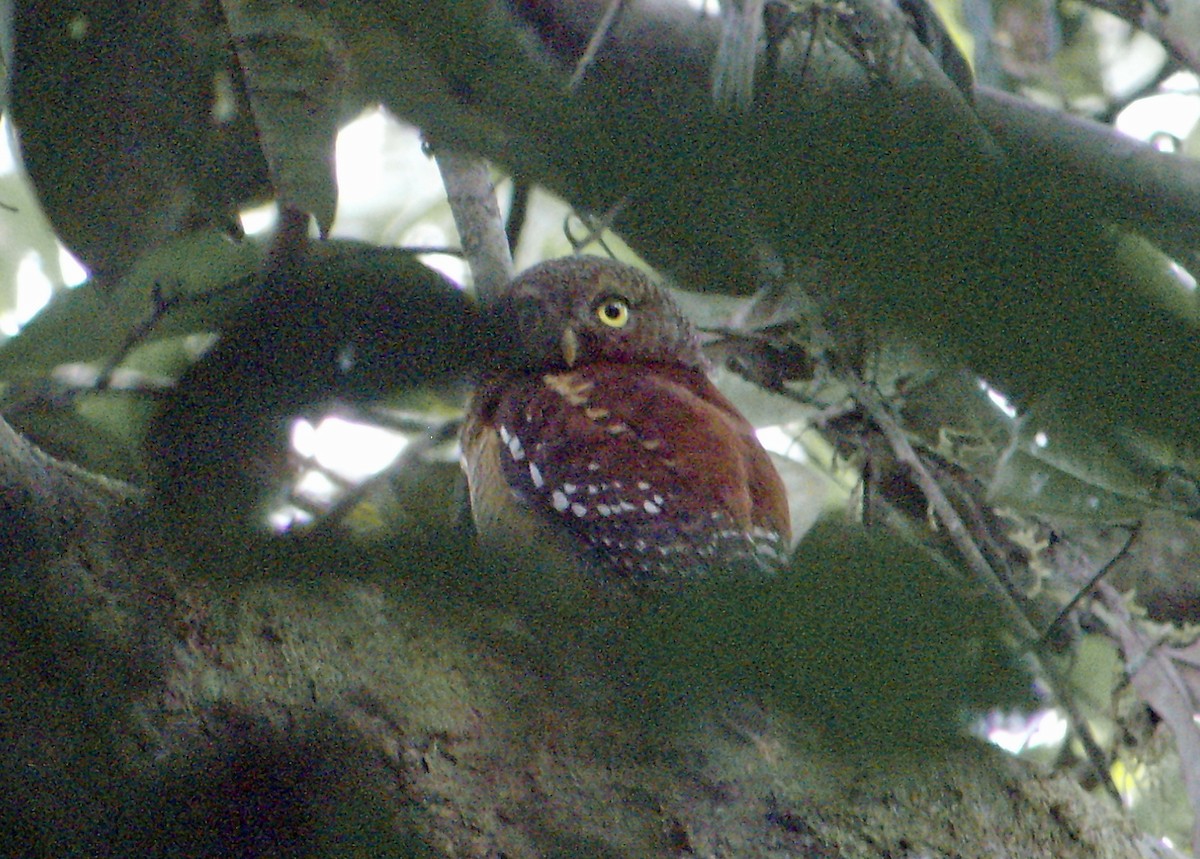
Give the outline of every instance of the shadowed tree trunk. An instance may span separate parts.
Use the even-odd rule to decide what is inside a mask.
[[[524,592],[537,577],[512,579],[455,545],[397,546],[376,554],[309,546],[275,550],[247,561],[258,570],[220,570],[202,581],[183,571],[140,493],[52,461],[3,428],[5,623],[3,745],[8,855],[551,856],[899,856],[1142,857],[1152,848],[1120,815],[1064,777],[1049,777],[976,743],[931,735],[910,749],[808,728],[791,707],[764,706],[761,689],[717,705],[719,673],[683,688],[630,671],[659,666],[645,654],[666,645],[639,611],[541,605],[546,595]],[[710,647],[714,620],[699,601],[690,635]]]

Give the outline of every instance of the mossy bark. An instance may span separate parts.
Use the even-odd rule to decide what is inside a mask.
[[[1066,778],[1043,774],[968,739],[897,749],[846,743],[755,691],[718,700],[695,674],[676,673],[691,689],[646,684],[638,649],[660,646],[639,636],[640,610],[617,604],[552,606],[530,594],[529,584],[448,541],[361,550],[248,547],[246,565],[197,576],[176,563],[141,494],[55,463],[4,428],[1,460],[5,523],[2,749],[7,855],[548,856],[880,857],[903,856],[1142,857],[1148,847],[1122,814]]]

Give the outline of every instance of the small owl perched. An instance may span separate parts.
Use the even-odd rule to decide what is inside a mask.
[[[574,257],[540,263],[510,283],[495,309],[517,325],[519,344],[513,365],[484,379],[471,402],[462,435],[463,463],[468,480],[473,518],[482,544],[537,554],[556,551],[582,559],[584,568],[605,578],[669,585],[713,571],[775,572],[786,559],[790,538],[790,518],[783,484],[745,417],[711,384],[694,329],[668,295],[634,267],[593,257]]]

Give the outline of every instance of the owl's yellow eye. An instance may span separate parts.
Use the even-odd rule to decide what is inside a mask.
[[[603,324],[615,328],[622,328],[628,323],[630,315],[629,305],[623,298],[608,297],[602,300],[596,307],[596,315]]]

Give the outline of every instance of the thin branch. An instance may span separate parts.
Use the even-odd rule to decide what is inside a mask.
[[[593,243],[599,244],[611,258],[616,256],[603,238],[604,233],[611,229],[614,221],[628,205],[628,198],[622,198],[606,212],[599,216],[589,216],[574,212],[570,213],[564,221],[563,228],[564,236],[577,254],[584,248]],[[576,236],[571,228],[571,220],[573,216],[588,230],[581,236]]]
[[[610,0],[601,20],[594,31],[584,52],[577,64],[568,82],[568,91],[574,91],[582,80],[588,69],[592,65],[599,50],[608,35],[615,25],[625,5],[625,0]]]
[[[521,180],[514,176],[512,180],[512,196],[505,224],[506,239],[511,252],[517,248],[528,214],[528,210],[532,188],[530,183]]]
[[[145,341],[158,322],[171,311],[173,307],[187,300],[198,300],[192,297],[181,295],[165,296],[161,283],[155,282],[151,289],[151,309],[147,317],[132,327],[114,354],[109,357],[100,370],[96,384],[96,390],[106,390],[110,386],[113,375],[132,350]],[[201,301],[208,296],[200,296]]]
[[[1108,574],[1119,560],[1126,556],[1138,535],[1140,530],[1140,525],[1131,529],[1126,542],[1110,560],[1103,564],[1100,568],[1074,595],[1062,608],[1048,627],[1042,637],[1042,643],[1049,643],[1057,633],[1059,629],[1082,599],[1089,595],[1100,581]]]
[[[378,486],[393,479],[397,475],[410,468],[437,447],[457,437],[461,422],[457,419],[450,419],[428,427],[424,434],[411,438],[408,444],[392,463],[370,478],[352,486],[337,499],[331,508],[321,516],[315,528],[321,531],[330,531],[333,525],[340,525],[348,513],[352,510]]]
[[[1197,705],[1187,683],[1164,650],[1145,635],[1129,611],[1125,597],[1114,587],[1102,581],[1096,584],[1095,589],[1105,609],[1108,626],[1120,644],[1127,665],[1137,664],[1139,668],[1129,670],[1130,680],[1137,692],[1167,725],[1175,739],[1179,755],[1181,775],[1193,814],[1192,847],[1194,851],[1200,849],[1200,734],[1194,717]]]
[[[1011,595],[972,538],[966,525],[909,441],[903,430],[892,416],[890,411],[867,385],[855,375],[847,373],[844,377],[854,397],[888,440],[900,462],[907,466],[958,551],[979,580],[995,598],[1027,643],[1036,642],[1040,637],[1026,615],[1014,601]]]
[[[513,263],[488,164],[481,158],[439,149],[435,155],[462,245],[464,254],[471,268],[477,297],[485,304],[495,299],[513,275]]]

